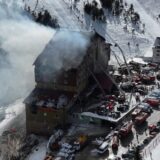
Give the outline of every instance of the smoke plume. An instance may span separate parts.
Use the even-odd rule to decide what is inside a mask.
[[[59,71],[64,70],[66,71],[72,68],[76,68],[79,66],[83,59],[86,53],[87,47],[89,43],[91,35],[89,33],[85,33],[72,31],[64,30],[60,30],[55,34],[53,38],[47,45],[42,53],[37,60],[38,62],[35,64],[39,63],[41,65],[38,65],[40,74],[42,74],[39,76],[43,78],[47,81],[54,81],[52,80],[56,77],[55,76]]]
[[[23,11],[23,2],[20,0],[0,0],[0,48],[1,61],[6,61],[6,63],[0,63],[1,64],[6,64],[0,66],[0,105],[5,104],[3,103],[8,103],[20,97],[25,97],[34,87],[34,80],[33,63],[37,56],[41,53],[45,46],[52,37],[55,31],[49,28],[41,26],[33,22],[31,18]],[[7,55],[3,56],[5,52]]]
[[[86,52],[87,46],[89,42],[90,35],[82,34],[79,32],[72,32],[64,30],[60,30],[59,32],[55,32],[53,29],[36,24],[23,9],[24,8],[24,4],[23,0],[0,0],[0,55],[3,50],[3,56],[5,52],[7,56],[0,58],[1,61],[6,61],[6,63],[0,63],[1,64],[6,64],[0,66],[0,105],[10,102],[18,98],[26,97],[29,92],[33,89],[35,84],[34,75],[34,71],[33,64],[38,55],[42,52],[48,52],[42,55],[41,66],[40,68],[42,75],[48,74],[48,76],[52,75],[62,69],[66,70],[77,67],[81,62]],[[49,41],[49,43],[46,47],[46,45]],[[48,68],[51,70],[48,72]]]

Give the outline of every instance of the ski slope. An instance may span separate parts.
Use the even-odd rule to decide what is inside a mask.
[[[155,38],[157,34],[157,31],[159,27],[157,23],[153,20],[151,16],[145,12],[145,11],[137,1],[133,1],[135,5],[135,8],[137,8],[137,11],[140,11],[140,15],[142,15],[145,24],[146,23],[147,24],[146,29],[147,27],[146,32],[144,35],[137,32],[136,32],[133,36],[131,32],[132,28],[130,26],[128,33],[125,32],[123,28],[125,24],[124,23],[121,18],[117,19],[116,17],[108,16],[106,25],[99,22],[93,22],[91,18],[89,16],[85,15],[83,8],[84,8],[84,2],[87,2],[87,0],[80,1],[76,4],[76,8],[73,4],[72,0],[45,0],[47,1],[42,0],[38,0],[38,4],[37,2],[36,4],[37,0],[26,0],[26,5],[31,7],[31,10],[38,12],[38,11],[48,9],[51,14],[52,15],[57,17],[60,24],[61,28],[67,28],[75,30],[84,30],[84,29],[88,30],[92,30],[94,29],[101,35],[106,39],[106,42],[113,44],[112,49],[120,58],[121,54],[120,50],[116,47],[113,46],[116,42],[122,49],[127,58],[133,57],[137,55],[144,55],[152,46]],[[148,21],[149,20],[152,24],[153,25],[154,23],[154,31],[150,31],[152,30],[147,28],[151,27],[152,28]],[[128,46],[128,41],[132,45]],[[139,44],[139,48],[137,48],[136,44]],[[98,0],[98,4],[100,5],[99,0]],[[128,0],[128,3],[132,2],[130,1]],[[120,60],[123,61],[121,57]],[[150,50],[149,53],[150,55]]]
[[[134,6],[134,7],[138,13],[140,13],[141,18],[144,23],[145,23],[146,27],[147,33],[149,33],[151,37],[153,37],[154,40],[157,36],[160,36],[160,26],[158,22],[157,24],[157,20],[156,22],[154,18],[153,20],[153,17],[148,13],[147,12],[142,5],[143,4],[141,4],[136,0],[126,0],[127,2],[131,4],[131,2]],[[145,1],[143,0],[144,4],[146,3],[146,0]],[[160,5],[160,0],[158,4]],[[152,10],[154,10],[153,7]]]
[[[36,12],[42,11],[46,9],[50,12],[51,15],[53,15],[58,18],[58,21],[61,27],[63,28],[67,28],[71,29],[78,30],[82,28],[81,24],[79,23],[76,17],[72,13],[72,9],[62,0],[37,0],[27,0],[25,1],[27,6],[30,6],[32,11],[34,10]]]
[[[151,33],[146,30],[146,32],[144,35],[138,32],[135,32],[134,36],[132,33],[132,27],[133,26],[129,25],[128,32],[124,31],[123,26],[124,28],[125,24],[122,17],[118,18],[111,15],[106,12],[105,13],[107,17],[107,21],[106,23],[102,23],[98,21],[92,21],[92,20],[88,15],[84,16],[84,19],[81,20],[85,22],[85,26],[88,30],[90,29],[94,29],[102,36],[107,40],[105,41],[112,44],[112,50],[121,58],[119,58],[122,63],[123,59],[122,61],[121,51],[117,47],[113,47],[116,42],[121,48],[126,57],[128,58],[132,57],[146,54],[147,53],[149,49],[149,54],[151,54],[150,47],[151,49],[154,41],[154,39]],[[83,1],[79,1],[79,3],[77,3],[77,7],[80,12],[85,15],[83,9]],[[146,15],[147,18],[149,15],[145,13],[141,13]],[[69,3],[70,0],[65,0],[65,1]],[[128,41],[130,44],[130,46],[128,46]],[[112,59],[111,58],[111,63],[113,63]],[[139,47],[137,47],[137,44],[139,44]],[[88,1],[86,0],[85,0],[86,2]]]
[[[160,13],[160,1],[158,0],[146,0],[148,1],[144,0],[138,0],[138,3],[139,1],[141,5],[146,9],[149,14],[151,14],[155,19]]]

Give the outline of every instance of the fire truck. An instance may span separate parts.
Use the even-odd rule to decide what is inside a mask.
[[[117,151],[119,144],[119,140],[118,135],[113,135],[112,142],[112,149],[116,149]]]
[[[133,123],[131,121],[126,123],[121,127],[121,129],[119,131],[120,136],[124,136],[123,137],[127,135],[132,131],[132,127]]]
[[[142,112],[136,117],[135,118],[134,120],[135,124],[139,125],[146,121],[146,120],[148,117],[149,116],[148,113]]]

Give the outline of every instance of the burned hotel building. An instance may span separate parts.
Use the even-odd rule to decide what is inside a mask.
[[[35,88],[30,95],[26,98],[24,102],[26,106],[26,127],[27,133],[33,133],[43,135],[50,135],[55,127],[58,125],[64,126],[67,122],[68,116],[68,110],[73,106],[75,101],[77,97],[88,85],[89,81],[89,77],[94,76],[100,85],[106,90],[110,91],[111,87],[105,84],[105,80],[108,81],[106,74],[104,77],[101,67],[105,70],[107,70],[109,59],[110,61],[110,44],[104,41],[106,40],[96,33],[92,32],[63,31],[60,30],[56,32],[41,54],[37,58],[34,63],[35,69],[35,78],[36,84]],[[80,42],[75,42],[77,37],[80,39]],[[84,45],[84,41],[86,41]]]

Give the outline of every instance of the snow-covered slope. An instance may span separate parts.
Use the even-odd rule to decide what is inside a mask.
[[[147,14],[141,5],[135,0],[127,0],[128,3],[134,3],[136,9],[140,14],[143,23],[146,23],[146,32],[144,35],[136,31],[134,35],[132,33],[132,25],[128,30],[128,32],[124,31],[123,27],[125,25],[121,16],[120,19],[109,15],[107,15],[107,23],[103,24],[99,22],[93,22],[90,17],[84,14],[84,9],[83,11],[84,3],[88,0],[80,1],[76,4],[76,7],[74,6],[72,1],[70,0],[45,0],[47,1],[40,0],[36,4],[37,0],[26,0],[26,4],[31,7],[31,10],[39,11],[41,10],[48,9],[51,14],[57,17],[61,27],[73,29],[85,29],[89,30],[94,28],[97,32],[105,37],[107,42],[108,42],[113,44],[112,49],[117,55],[121,55],[120,50],[116,47],[114,47],[115,42],[116,44],[117,42],[124,52],[124,54],[128,57],[132,57],[136,55],[144,55],[152,46],[154,39],[158,34],[159,25],[155,22],[149,14]],[[130,44],[130,46],[128,46],[128,41]],[[139,47],[137,47],[137,44],[139,44]],[[98,2],[100,5],[99,1]]]
[[[26,5],[31,7],[31,10],[34,10],[35,12],[42,11],[46,9],[53,15],[58,18],[58,21],[61,27],[66,28],[75,29],[79,29],[83,27],[81,26],[77,19],[72,13],[72,9],[62,0],[31,0],[26,0]]]
[[[151,14],[155,19],[160,13],[160,1],[158,0],[138,0],[141,4],[146,10],[149,14]]]
[[[146,11],[148,10],[145,10],[143,5],[138,2],[137,0],[126,0],[127,2],[131,4],[131,2],[134,6],[134,7],[138,12],[139,14],[140,12],[141,20],[145,23],[146,27],[147,33],[151,35],[150,36],[154,38],[154,39],[158,36],[160,36],[160,27],[159,23],[156,23],[158,22],[154,19],[153,18],[149,13],[149,12]],[[145,4],[145,5],[146,7],[147,5],[145,3],[148,2],[146,1],[143,0],[144,3],[143,4]],[[149,0],[148,3],[148,4],[149,6],[150,5]],[[159,4],[160,7],[160,0],[159,3],[155,3],[158,4]],[[155,7],[153,7],[152,9],[153,11]]]

